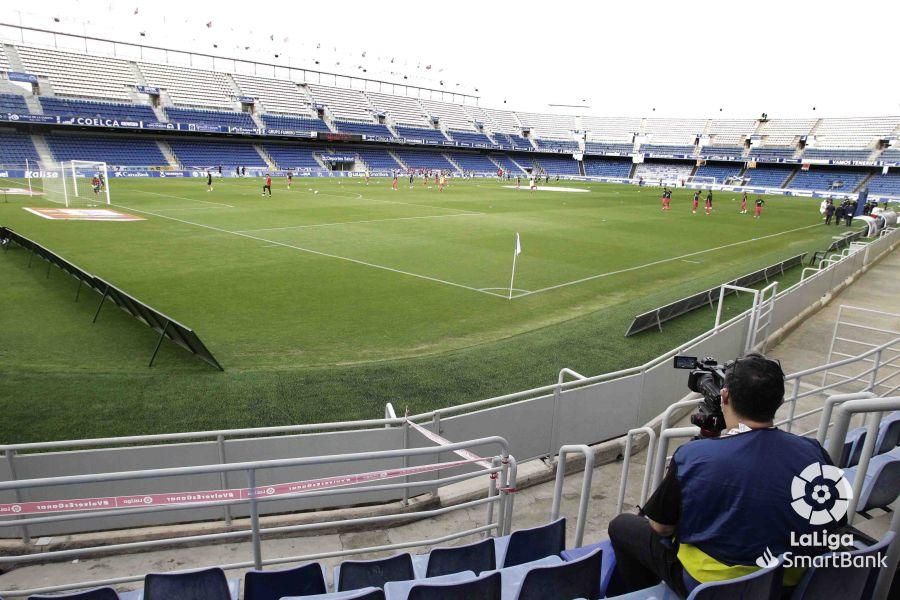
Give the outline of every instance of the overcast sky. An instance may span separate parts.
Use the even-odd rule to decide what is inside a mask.
[[[552,2],[471,0],[402,2],[308,2],[265,0],[242,4],[199,0],[130,0],[43,0],[39,3],[7,0],[2,21],[86,33],[94,36],[287,64],[400,81],[479,95],[484,106],[551,112],[571,112],[614,116],[755,117],[766,111],[770,117],[900,115],[900,81],[896,48],[900,18],[900,2],[858,0],[852,3],[784,0],[730,1]],[[576,105],[590,108],[562,109],[551,105]]]

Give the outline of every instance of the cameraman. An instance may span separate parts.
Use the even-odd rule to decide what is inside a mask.
[[[647,588],[662,580],[683,598],[698,584],[731,579],[758,571],[757,560],[768,552],[776,557],[789,551],[795,554],[820,554],[825,548],[791,548],[791,531],[798,535],[836,528],[839,523],[830,523],[831,527],[814,527],[793,509],[792,480],[812,463],[831,464],[828,454],[817,441],[781,431],[774,427],[774,417],[784,398],[784,374],[778,362],[752,352],[725,367],[721,401],[726,430],[720,437],[700,439],[685,444],[676,450],[664,479],[638,515],[622,514],[613,519],[607,531],[615,551],[622,592]],[[784,585],[796,586],[803,572],[797,569],[785,569]]]

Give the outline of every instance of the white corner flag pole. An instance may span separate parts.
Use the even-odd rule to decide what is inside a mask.
[[[519,232],[516,235],[516,242],[513,260],[511,279],[509,291],[508,300],[511,300],[512,296],[514,281],[516,265],[516,261],[517,257],[521,252],[521,246]]]

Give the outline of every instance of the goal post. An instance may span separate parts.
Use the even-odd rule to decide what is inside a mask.
[[[714,185],[718,183],[715,177],[707,176],[690,176],[685,179],[685,185],[689,186],[693,185],[695,187],[706,187]]]
[[[64,165],[65,178],[71,182],[71,192],[68,197],[66,206],[92,204],[111,204],[109,181],[107,164],[105,162],[73,160]]]

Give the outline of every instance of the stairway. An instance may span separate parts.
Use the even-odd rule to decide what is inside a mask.
[[[41,134],[32,134],[31,136],[33,144],[38,154],[40,161],[42,167],[47,168],[57,164],[57,163],[43,135]]]
[[[388,150],[388,152],[395,161],[397,161],[403,170],[409,170],[409,167],[392,151]]]
[[[459,174],[464,175],[464,172],[458,164],[451,158],[449,154],[443,154],[442,152],[442,156],[456,169]]]
[[[157,140],[157,144],[161,152],[167,161],[168,165],[174,168],[178,168],[180,165],[179,161],[172,150],[168,143],[162,140]]]
[[[15,46],[8,44],[3,44],[2,48],[7,57],[11,70],[19,72],[27,72]]]
[[[794,169],[785,181],[781,184],[780,188],[782,189],[786,189],[790,183],[794,178],[800,171],[800,169]]]
[[[258,153],[265,161],[267,165],[270,170],[277,170],[277,165],[273,158],[269,154],[262,146],[258,144],[254,144],[253,147]]]
[[[869,173],[853,190],[853,192],[858,192],[866,188],[870,180],[877,176],[879,172],[875,171]]]
[[[251,118],[260,130],[263,130],[267,127],[257,112],[247,113]]]

